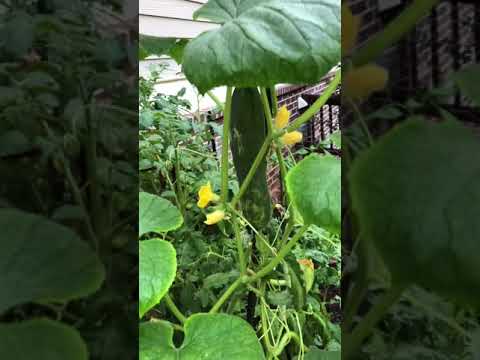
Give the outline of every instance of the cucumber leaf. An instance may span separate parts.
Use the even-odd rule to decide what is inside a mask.
[[[409,284],[415,283],[452,299],[468,304],[478,304],[480,297],[480,274],[478,267],[480,224],[477,217],[480,213],[480,190],[478,183],[480,176],[480,163],[477,158],[480,151],[480,139],[459,122],[451,121],[436,123],[418,117],[409,119],[386,134],[355,160],[349,178],[352,203],[364,240],[373,242],[391,273],[393,282]]]
[[[312,154],[304,159],[291,169],[287,175],[286,182],[289,195],[292,200],[295,207],[300,213],[303,218],[305,224],[313,224],[325,229],[334,234],[340,234],[341,212],[341,163],[340,159],[330,155],[321,156],[316,154]]]
[[[308,84],[317,82],[340,61],[340,0],[313,1],[301,0],[211,0],[194,13],[194,18],[204,18],[223,24],[219,28],[203,33],[189,42],[184,51],[183,70],[189,81],[198,87],[199,91],[203,93],[217,86],[226,85],[240,87],[271,86],[279,83]]]
[[[176,348],[172,342],[173,330],[167,322],[153,322],[140,324],[140,360],[174,360],[178,359],[187,360],[207,359],[212,360],[265,360],[264,353],[255,332],[249,324],[239,317],[225,314],[194,314],[185,323],[185,337],[181,347]]]
[[[51,320],[43,319],[35,319],[18,323],[4,324],[0,324],[0,359],[33,360],[88,360],[87,347],[76,330],[69,326]]]
[[[183,56],[183,52],[188,40],[183,39],[165,38],[159,38],[143,35],[141,34],[139,44],[139,60],[144,60],[148,57],[154,55],[158,56],[165,55],[169,56],[175,60],[178,64],[182,63]]]
[[[152,232],[161,234],[179,228],[183,223],[183,217],[177,208],[167,200],[155,195],[143,192],[140,192],[139,197],[139,237],[147,233]]]
[[[139,317],[142,317],[146,312],[159,303],[170,287],[175,279],[177,263],[176,262],[176,252],[172,245],[164,240],[156,239],[140,241],[139,248]]]
[[[0,283],[2,287],[0,294],[0,314],[13,306],[33,301],[55,301],[62,302],[80,298],[88,295],[96,291],[102,283],[104,278],[104,269],[97,255],[70,229],[39,216],[12,209],[0,209],[0,227],[2,231],[2,240],[0,244]]]

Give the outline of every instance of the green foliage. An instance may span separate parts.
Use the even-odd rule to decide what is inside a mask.
[[[340,159],[329,155],[324,156],[310,155],[295,166],[289,173],[286,180],[287,188],[294,205],[301,215],[305,223],[309,224],[313,224],[326,229],[335,234],[340,234],[341,212],[340,200],[341,198],[341,164]]]
[[[44,360],[63,360],[67,358],[71,360],[86,360],[89,358],[86,346],[78,332],[73,328],[55,321],[44,319],[36,319],[12,324],[1,324],[0,327],[0,357],[3,359],[8,359],[29,360],[33,359]]]
[[[77,235],[69,229],[36,215],[32,215],[15,210],[0,209],[0,225],[3,230],[4,239],[0,246],[2,256],[0,260],[0,267],[4,270],[0,275],[0,281],[4,290],[0,299],[0,313],[4,312],[13,306],[32,301],[66,301],[87,296],[99,288],[104,279],[104,269],[98,258],[85,243],[81,241]]]
[[[340,327],[331,320],[339,321],[340,240],[332,231],[339,234],[339,223],[336,219],[340,198],[333,182],[339,183],[338,160],[328,166],[308,166],[309,158],[292,170],[291,183],[298,187],[288,192],[301,198],[299,209],[308,221],[304,226],[293,220],[293,205],[286,203],[280,207],[276,218],[272,216],[271,201],[266,178],[267,160],[282,134],[268,123],[276,111],[263,104],[259,95],[278,82],[315,83],[337,63],[340,57],[340,1],[328,1],[316,4],[299,1],[274,0],[233,2],[210,0],[194,15],[222,22],[221,28],[200,35],[186,46],[183,59],[183,68],[187,76],[202,93],[218,85],[232,85],[237,88],[227,90],[227,101],[223,108],[225,119],[223,128],[193,112],[180,93],[175,96],[155,95],[153,79],[142,79],[140,126],[140,166],[142,191],[171,200],[184,219],[182,227],[163,227],[163,239],[140,240],[141,256],[151,265],[142,271],[149,278],[147,285],[157,296],[141,313],[148,321],[140,325],[140,358],[144,360],[175,359],[265,359],[303,359],[304,354],[327,356],[339,355],[340,346]],[[156,246],[173,245],[176,253],[177,269],[175,280],[171,285],[171,266],[158,254],[171,254],[172,249],[164,251],[144,248],[150,242]],[[197,191],[209,182],[214,193],[223,195],[202,210],[197,205]],[[233,161],[220,161],[213,136],[227,134],[222,140],[222,160],[227,160],[226,151],[231,143]],[[212,227],[205,224],[205,216],[216,210],[224,211],[225,217]],[[156,222],[166,220],[165,206],[151,207],[150,219]],[[321,194],[308,201],[301,193],[305,185],[309,194]],[[284,175],[288,171],[281,157],[278,161]],[[322,106],[318,102],[310,111],[312,116]],[[319,222],[316,218],[321,211],[329,213]],[[304,170],[315,182],[302,179]],[[309,119],[305,115],[299,122],[300,126]],[[239,45],[243,49],[240,57],[236,56]],[[323,204],[324,199],[331,200],[330,204]],[[158,303],[167,290],[169,294]]]
[[[477,304],[479,295],[474,289],[479,289],[480,278],[476,270],[478,243],[471,234],[480,231],[475,224],[478,208],[465,205],[480,198],[476,182],[480,169],[477,165],[473,167],[475,155],[480,149],[477,138],[457,122],[445,122],[441,124],[428,123],[425,119],[415,118],[406,121],[383,137],[379,142],[358,158],[351,172],[351,190],[353,205],[366,238],[374,242],[391,272],[395,282],[418,284],[466,303]],[[432,268],[431,263],[441,254],[443,260],[441,269]],[[429,214],[420,224],[416,220],[423,214]],[[446,142],[451,144],[456,150],[445,147]],[[413,158],[409,156],[412,152],[417,155]],[[409,152],[401,151],[409,148]]]
[[[193,360],[201,358],[212,360],[221,360],[225,359],[238,360],[265,360],[263,351],[254,331],[248,323],[237,317],[224,314],[195,314],[187,320],[184,327],[185,337],[181,346],[176,348],[172,340],[173,328],[165,322],[153,322],[142,324],[140,328],[140,360],[151,360],[156,359],[173,360],[179,357],[186,360]]]
[[[183,222],[183,217],[176,207],[172,205],[169,201],[152,194],[149,194],[144,192],[140,192],[139,197],[139,237],[150,232],[154,232],[159,234],[174,230],[180,227]]]
[[[3,179],[0,191],[1,221],[3,228],[0,284],[6,289],[0,294],[1,316],[0,357],[26,359],[107,359],[114,350],[132,358],[136,315],[131,299],[136,290],[138,278],[134,270],[137,262],[135,225],[137,218],[134,205],[138,199],[137,163],[137,93],[131,89],[131,77],[136,66],[136,58],[128,56],[137,46],[134,37],[122,38],[113,32],[101,33],[96,21],[105,14],[103,9],[84,1],[9,1],[1,5],[0,18],[0,170]],[[119,6],[105,0],[102,4],[115,14]],[[48,4],[48,12],[40,8]]]
[[[139,269],[140,274],[139,279],[139,317],[142,317],[146,312],[159,303],[170,287],[174,280],[176,272],[176,252],[172,245],[168,242],[158,239],[147,240],[141,241],[139,245]],[[162,212],[156,212],[157,216],[161,217]]]
[[[260,96],[257,88],[236,88],[232,97],[231,122],[231,148],[233,160],[238,180],[240,185],[245,180],[250,169],[267,136],[266,121]],[[263,159],[242,198],[240,204],[244,216],[257,230],[262,230],[269,222],[272,215],[271,198],[269,192],[267,181],[267,160]]]
[[[207,3],[195,13],[194,17],[204,18],[223,24],[220,28],[206,32],[191,40],[185,49],[183,62],[185,75],[203,93],[217,86],[224,85],[240,87],[250,87],[259,86],[268,87],[278,83],[308,84],[317,82],[334,66],[340,61],[340,2],[336,0],[315,2],[300,0],[275,0],[253,1],[213,0]],[[241,48],[241,56],[238,55]]]
[[[480,93],[478,89],[480,80],[480,65],[471,65],[466,67],[454,75],[453,79],[464,95],[466,95],[478,108],[480,105]]]

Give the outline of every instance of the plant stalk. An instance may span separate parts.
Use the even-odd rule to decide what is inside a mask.
[[[353,332],[346,337],[345,346],[341,347],[343,348],[342,359],[344,355],[346,360],[351,358],[353,354],[357,353],[362,343],[376,325],[384,316],[390,308],[400,297],[406,287],[396,285],[398,286],[393,286],[384,293],[379,301],[376,303],[353,331]]]
[[[297,243],[303,235],[307,229],[308,229],[309,225],[303,225],[302,227],[288,243],[278,252],[277,256],[273,259],[263,268],[254,275],[248,278],[249,283],[253,282],[267,275],[274,270],[277,265],[281,263],[281,262],[289,253]]]
[[[366,64],[378,58],[378,56],[382,54],[384,50],[399,40],[415,26],[422,17],[429,13],[434,6],[440,1],[438,0],[418,0],[412,2],[401,14],[387,25],[384,30],[374,36],[361,48],[353,55],[352,60],[353,65],[358,67]]]
[[[232,87],[227,87],[226,103],[224,113],[223,133],[222,142],[222,148],[221,171],[221,195],[222,203],[226,205],[228,198],[228,189],[229,151],[229,143],[231,120],[232,91]]]
[[[164,298],[166,304],[171,313],[179,320],[182,324],[186,322],[187,319],[181,312],[175,304],[169,295],[170,294],[166,294]]]
[[[341,69],[338,69],[333,79],[318,99],[304,113],[288,126],[286,128],[286,132],[291,132],[296,130],[313,117],[326,103],[335,91],[341,82]],[[278,138],[282,136],[285,132],[278,132],[273,138]]]
[[[243,278],[245,277],[241,276],[233,283],[217,301],[209,312],[211,314],[217,313],[229,297],[236,291],[238,287],[244,283]]]
[[[234,212],[232,215],[232,223],[234,231],[236,241],[237,249],[239,260],[239,267],[241,275],[246,275],[246,261],[243,247],[243,243],[242,238],[238,224],[238,220],[236,215]]]

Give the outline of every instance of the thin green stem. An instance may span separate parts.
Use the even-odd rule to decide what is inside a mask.
[[[277,96],[276,87],[275,86],[271,86],[270,88],[270,92],[272,100],[272,115],[274,118],[277,114],[278,110],[278,100]]]
[[[260,165],[264,158],[270,146],[272,140],[272,136],[267,136],[264,142],[247,175],[247,176],[241,185],[239,192],[233,198],[231,203],[232,207],[235,207],[240,199],[242,197],[253,178],[255,174],[257,169]]]
[[[222,111],[224,111],[224,105],[216,95],[211,91],[207,91],[207,95],[211,98],[220,109]]]
[[[292,231],[295,223],[293,218],[292,216],[293,210],[294,212],[293,207],[290,212],[290,217],[287,224],[281,240],[280,243],[280,248],[281,248],[285,245],[288,240],[288,238]]]
[[[181,312],[175,304],[169,295],[168,293],[164,298],[166,304],[171,313],[183,324],[187,319]]]
[[[271,136],[273,133],[273,122],[272,115],[270,107],[267,93],[265,88],[261,87],[263,88],[260,88],[262,102],[264,109],[264,113],[266,118],[267,126],[267,134]]]
[[[276,268],[277,265],[280,264],[298,242],[305,232],[308,229],[309,225],[303,225],[302,227],[295,235],[285,246],[281,248],[276,257],[273,259],[264,267],[254,275],[248,278],[248,282],[253,282],[267,275]]]
[[[341,69],[338,69],[333,79],[318,99],[310,106],[308,110],[299,117],[286,128],[285,132],[291,132],[296,130],[313,117],[326,103],[332,95],[336,90],[341,81]],[[282,136],[284,132],[278,132],[273,138],[277,138]]]
[[[227,86],[226,103],[224,113],[223,133],[222,142],[221,177],[221,198],[224,205],[228,202],[228,186],[229,154],[229,142],[231,119],[232,88]]]
[[[431,10],[440,0],[418,0],[412,2],[401,14],[386,26],[384,30],[374,36],[353,56],[352,61],[355,66],[359,66],[364,65],[372,61],[382,54],[384,50],[399,40],[413,28],[421,18],[428,14]]]
[[[218,312],[222,306],[228,299],[237,289],[239,287],[244,284],[244,278],[245,277],[241,276],[233,283],[217,301],[209,312],[209,313],[213,314]]]
[[[239,261],[239,267],[241,275],[246,275],[246,261],[243,246],[243,241],[240,230],[238,224],[238,220],[236,214],[232,214],[232,223],[234,231],[236,242]]]
[[[384,316],[395,302],[399,299],[406,287],[404,286],[393,286],[387,290],[354,330],[346,338],[343,356],[344,354],[346,359],[350,359],[352,355],[357,353],[359,348],[366,337],[368,337],[375,326]]]
[[[98,252],[99,248],[99,242],[93,227],[92,222],[78,185],[71,171],[69,162],[64,156],[63,158],[65,175],[72,189],[73,195],[76,201],[80,207],[83,213],[87,231],[91,240],[93,248]]]
[[[282,184],[282,187],[284,195],[284,199],[286,198],[287,202],[286,200],[287,207],[288,207],[290,203],[290,197],[287,191],[285,191],[286,187],[286,182],[287,170],[284,158],[283,157],[282,148],[280,143],[277,138],[275,149],[276,155],[279,163],[281,180]],[[290,217],[293,218],[294,214],[293,210],[290,214]]]

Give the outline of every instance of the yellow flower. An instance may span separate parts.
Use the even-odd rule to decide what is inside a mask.
[[[277,113],[275,121],[275,125],[276,129],[282,129],[286,126],[288,125],[289,119],[291,114],[289,110],[288,110],[286,106],[282,106]]]
[[[359,100],[367,98],[374,92],[379,91],[384,89],[388,80],[388,72],[382,67],[372,64],[368,64],[357,68],[353,68],[345,74],[342,90],[343,95],[355,100]]]
[[[205,185],[201,186],[198,192],[198,195],[199,199],[197,203],[197,204],[199,208],[205,208],[212,201],[217,201],[219,200],[219,196],[215,194],[212,190],[210,182],[209,182]]]
[[[208,225],[212,225],[217,223],[223,220],[225,216],[225,212],[221,210],[217,210],[209,214],[207,214],[207,220],[204,221],[204,223]]]
[[[312,260],[310,259],[301,259],[297,262],[301,265],[302,265],[307,268],[314,270],[314,265]]]
[[[293,131],[285,134],[281,137],[281,140],[283,144],[289,146],[289,145],[293,145],[302,141],[303,137],[303,135],[301,132],[297,131]]]
[[[342,56],[347,55],[353,48],[357,40],[360,24],[360,18],[357,16],[353,16],[353,15],[350,9],[347,5],[342,5],[341,11],[342,27],[341,41],[342,49]]]

